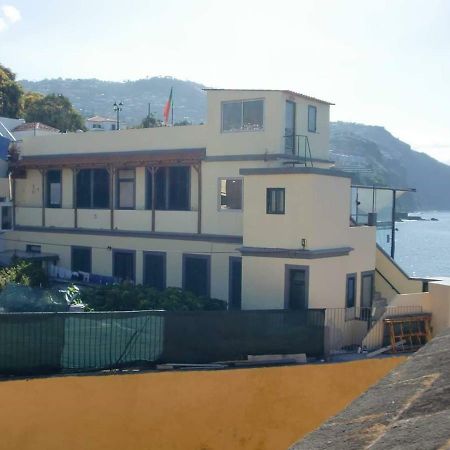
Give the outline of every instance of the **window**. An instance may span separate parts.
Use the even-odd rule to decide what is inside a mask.
[[[41,247],[40,245],[28,244],[26,246],[26,252],[33,253],[41,253]]]
[[[135,205],[135,169],[130,169],[124,170],[122,169],[117,171],[117,209],[134,209]]]
[[[149,252],[144,252],[144,265],[143,284],[154,288],[160,290],[164,290],[166,287],[166,257],[165,253]]]
[[[220,210],[242,210],[242,179],[219,179],[220,193]]]
[[[3,230],[7,230],[12,228],[12,207],[10,206],[2,206],[1,209],[1,229]]]
[[[315,106],[309,105],[308,108],[308,131],[311,132],[316,132],[316,123],[317,113],[317,109]]]
[[[349,274],[348,276],[347,274],[346,295],[346,308],[351,308],[355,307],[356,299],[356,274]]]
[[[103,125],[99,124],[94,123],[92,126],[92,128],[99,129],[103,128],[102,127],[102,126]]]
[[[259,131],[263,129],[263,120],[264,100],[239,100],[241,101],[222,102],[222,131],[225,132],[248,131]]]
[[[61,170],[48,170],[46,174],[46,208],[61,208],[61,193],[62,189],[61,178]]]
[[[184,166],[176,166],[174,167],[161,167],[157,169],[155,177],[156,201],[155,209],[160,210],[190,210],[190,167]],[[149,171],[147,176],[146,197],[147,209],[152,209],[152,175]]]
[[[266,201],[267,202],[266,209],[266,214],[285,214],[285,188],[267,188]]]
[[[113,250],[113,276],[117,278],[123,282],[130,282],[134,283],[135,279],[135,251],[117,250]]]
[[[92,273],[92,253],[91,248],[87,247],[71,247],[71,271],[80,271],[88,273]]]
[[[116,124],[112,124],[111,126],[111,130],[114,130],[112,131],[116,130]]]
[[[183,289],[191,292],[198,296],[204,296],[208,297],[210,294],[210,257],[201,255],[184,255],[183,262]]]
[[[104,209],[109,208],[110,201],[109,194],[109,172],[105,169],[80,169],[77,175],[76,204],[78,208],[93,208]]]

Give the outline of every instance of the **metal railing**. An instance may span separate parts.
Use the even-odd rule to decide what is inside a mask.
[[[285,135],[284,138],[285,144],[284,148],[286,154],[291,154],[296,157],[301,159],[301,163],[307,166],[313,167],[312,155],[310,146],[308,136],[299,134],[294,134],[290,135]]]
[[[383,319],[389,317],[416,314],[422,313],[422,306],[410,306],[386,307],[383,314],[377,318],[375,308],[363,308],[359,307],[349,308],[336,308],[326,309],[325,316],[325,343],[326,353],[331,355],[348,352],[353,352],[359,349],[365,349],[369,351],[377,349],[388,343],[386,332]]]

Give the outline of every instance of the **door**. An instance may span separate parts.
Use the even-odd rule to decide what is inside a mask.
[[[241,258],[235,257],[230,257],[230,261],[229,268],[230,272],[229,279],[229,309],[237,310],[241,310],[241,302],[242,280],[242,262]]]
[[[369,320],[371,316],[371,311],[374,289],[374,276],[373,271],[369,273],[362,273],[361,276],[361,319],[365,320]]]
[[[295,132],[296,110],[296,106],[295,102],[290,101],[286,101],[285,112],[285,152],[291,154],[295,154]]]
[[[288,280],[288,289],[287,308],[291,310],[305,310],[308,308],[307,295],[308,294],[307,289],[307,269],[289,269]]]

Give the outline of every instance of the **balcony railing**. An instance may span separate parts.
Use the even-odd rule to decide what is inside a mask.
[[[310,146],[308,136],[299,134],[284,135],[284,145],[285,153],[293,156],[300,160],[300,164],[307,166],[313,167],[312,155]]]

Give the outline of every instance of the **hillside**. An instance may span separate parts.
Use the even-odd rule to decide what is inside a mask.
[[[414,151],[409,145],[394,137],[384,127],[342,122],[331,123],[331,158],[335,160],[338,168],[353,171],[353,179],[354,183],[385,185],[400,187],[412,187],[417,189],[417,194],[407,194],[399,204],[400,208],[411,210],[429,210],[433,209],[450,210],[450,198],[447,194],[450,190],[450,166],[441,163],[425,154]],[[174,90],[174,121],[186,119],[194,123],[204,122],[206,114],[206,97],[202,84],[165,77],[155,77],[134,81],[118,82],[102,81],[95,79],[58,79],[44,80],[33,82],[22,79],[21,83],[25,89],[45,93],[60,93],[68,97],[85,117],[97,114],[113,117],[112,104],[116,99],[125,102],[121,118],[129,125],[136,125],[147,115],[149,101],[153,112],[160,118],[172,86]]]
[[[203,90],[204,86],[193,82],[180,80],[169,77],[155,77],[133,81],[119,82],[104,81],[96,79],[47,79],[39,81],[20,80],[21,84],[26,91],[35,91],[43,94],[56,93],[65,95],[70,99],[75,108],[79,110],[83,116],[89,117],[97,114],[108,117],[114,117],[112,104],[116,100],[124,103],[121,119],[129,126],[138,125],[148,112],[148,104],[151,103],[151,110],[157,118],[162,118],[162,111],[170,92],[173,86],[174,115],[174,121],[180,121],[186,119],[193,123],[199,123],[205,120],[206,102],[206,96]]]
[[[330,143],[331,158],[335,160],[337,168],[354,169],[353,179],[355,183],[366,184],[383,184],[396,187],[411,187],[417,189],[417,193],[406,195],[404,200],[399,204],[410,210],[450,210],[450,197],[444,193],[450,192],[450,166],[440,162],[423,153],[412,150],[410,146],[395,137],[382,127],[342,122],[331,123]]]

